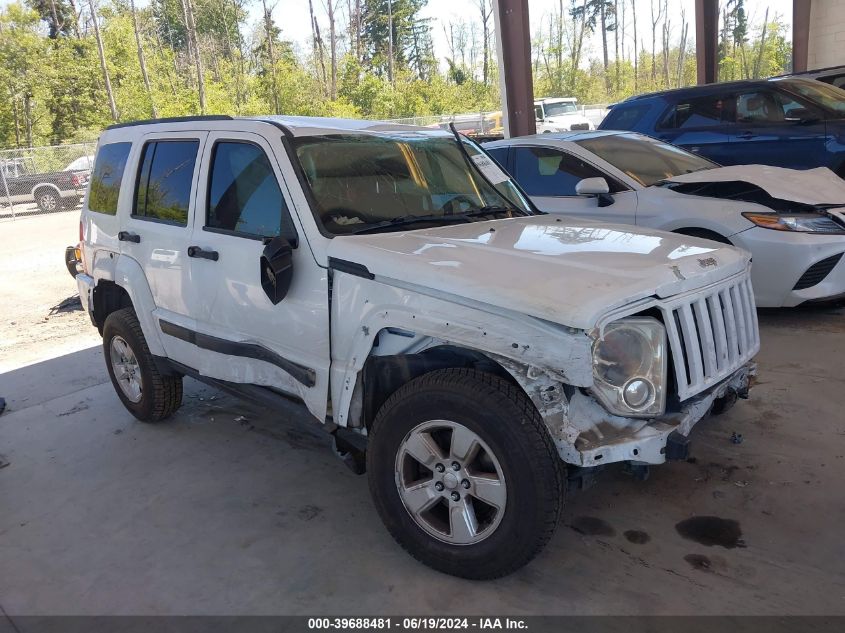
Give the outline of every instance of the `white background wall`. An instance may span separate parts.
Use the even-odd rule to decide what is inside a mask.
[[[845,0],[812,0],[811,10],[807,69],[813,69],[841,65],[845,65]]]

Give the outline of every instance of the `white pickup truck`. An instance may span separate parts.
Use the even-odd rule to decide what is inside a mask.
[[[190,376],[285,411],[298,402],[335,437],[337,451],[359,470],[366,466],[374,502],[389,531],[414,557],[443,572],[474,579],[506,575],[531,560],[551,537],[559,517],[566,475],[617,461],[639,468],[686,456],[688,435],[697,421],[747,395],[759,341],[747,253],[715,242],[630,227],[538,214],[523,193],[474,142],[445,131],[372,122],[292,117],[203,117],[114,126],[102,134],[81,219],[82,272],[77,276],[81,299],[102,334],[107,368],[121,402],[141,421],[158,421],[177,411],[182,399],[182,376]]]

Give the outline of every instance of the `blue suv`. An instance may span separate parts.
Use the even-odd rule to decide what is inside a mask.
[[[706,85],[635,96],[614,106],[598,128],[602,130],[624,130],[640,132],[679,146],[723,165],[763,164],[800,169],[826,166],[845,179],[845,90],[806,78],[787,77]]]

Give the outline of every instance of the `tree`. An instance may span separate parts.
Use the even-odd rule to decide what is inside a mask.
[[[94,0],[89,0],[90,12],[96,39],[100,64],[108,100],[113,121],[118,122],[118,114],[106,61],[105,53],[99,26],[98,19],[94,3]]]
[[[147,71],[145,58],[138,26],[137,14],[135,7],[134,0],[130,0],[130,7],[137,49],[139,64],[147,94],[150,102],[151,113],[153,118],[157,117],[157,111],[151,89],[149,77]]]

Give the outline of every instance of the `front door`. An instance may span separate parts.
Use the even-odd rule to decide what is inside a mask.
[[[264,386],[301,398],[319,420],[326,416],[329,358],[328,287],[326,270],[318,267],[305,241],[278,163],[279,159],[266,139],[257,134],[236,132],[214,132],[209,135],[203,160],[194,229],[190,244],[194,256],[190,258],[193,284],[200,289],[196,343],[204,351],[197,369],[203,375],[231,382]],[[275,305],[262,286],[262,258],[266,242],[277,235],[286,238],[293,246],[293,274],[289,293]]]
[[[558,213],[595,220],[631,224],[635,224],[637,201],[637,195],[615,179],[579,157],[554,147],[526,146],[511,147],[511,159],[515,178],[541,211],[552,213]],[[576,193],[576,186],[582,179],[600,177],[607,181],[614,203],[606,206],[599,206],[599,199],[591,196],[581,196]]]
[[[195,285],[191,283],[191,271],[186,249],[191,232],[194,213],[194,194],[199,172],[200,158],[207,132],[175,132],[145,135],[142,143],[137,144],[128,165],[134,165],[134,184],[131,215],[118,235],[121,254],[136,260],[143,270],[155,303],[154,318],[159,325],[163,322],[189,329],[193,328],[197,294]],[[162,336],[161,340],[168,357],[181,363],[190,364],[193,359],[193,348],[182,340],[169,336]]]
[[[803,169],[809,166],[821,166],[827,162],[825,121],[823,115],[811,105],[798,102],[784,93],[763,89],[736,94],[736,132],[732,139],[731,149],[737,164],[764,164],[782,167]]]

